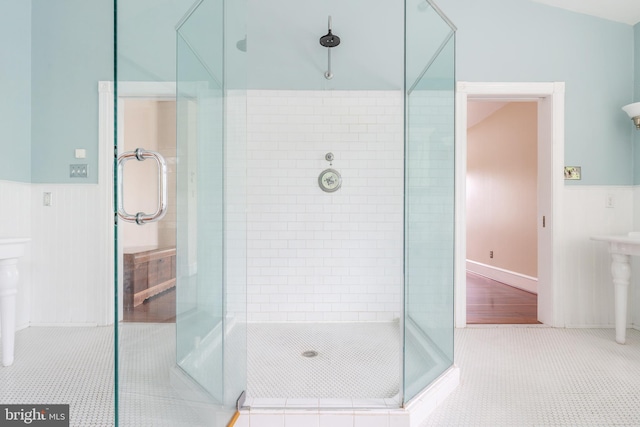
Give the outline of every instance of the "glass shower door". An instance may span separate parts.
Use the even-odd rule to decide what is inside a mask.
[[[167,159],[167,168],[175,174],[175,211],[166,216],[175,219],[175,289],[175,319],[146,322],[121,322],[118,331],[117,425],[200,426],[226,426],[234,411],[236,402],[246,385],[246,308],[244,216],[243,146],[244,142],[244,91],[236,87],[229,89],[227,75],[240,76],[242,55],[229,59],[224,42],[230,32],[236,38],[244,37],[244,10],[237,1],[228,4],[221,0],[170,0],[163,2],[132,0],[118,0],[118,106],[124,110],[151,98],[166,105],[154,107],[151,117],[158,123],[173,121],[174,128],[155,131],[159,138],[172,138],[175,156]],[[132,179],[127,182],[127,169],[139,163],[136,154],[125,167],[124,187],[143,186],[143,182]],[[151,230],[148,224],[137,228]],[[150,278],[157,272],[149,269]],[[174,111],[171,117],[163,112]],[[146,175],[147,182],[154,178]]]
[[[108,262],[111,236],[107,234],[113,221],[108,190],[112,185],[109,174],[113,155],[111,140],[101,138],[113,128],[110,121],[100,121],[99,80],[113,80],[113,0],[78,1],[68,0],[1,0],[0,6],[0,198],[0,258],[4,258],[10,240],[29,239],[18,259],[1,261],[0,274],[0,329],[0,390],[0,425],[64,425],[63,419],[71,426],[108,425],[113,424],[113,333],[109,292],[113,287]],[[35,416],[19,420],[11,415],[21,412]],[[111,156],[102,157],[104,146],[111,147]],[[44,421],[34,414],[48,415]]]
[[[454,215],[454,92],[455,85],[454,54],[455,28],[430,1],[424,0],[416,6],[407,4],[405,32],[412,37],[406,37],[405,71],[405,314],[404,383],[404,402],[409,401],[453,365]]]

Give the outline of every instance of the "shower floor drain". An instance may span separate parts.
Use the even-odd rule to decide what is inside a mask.
[[[318,352],[317,351],[309,350],[310,351],[305,351],[301,354],[303,357],[310,358],[316,357],[318,354]]]

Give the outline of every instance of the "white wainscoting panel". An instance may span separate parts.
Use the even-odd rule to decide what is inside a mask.
[[[104,230],[105,226],[100,210],[109,205],[102,200],[98,184],[32,184],[32,252],[34,261],[32,267],[31,324],[38,325],[70,324],[75,325],[98,324],[107,302],[98,300],[108,285],[105,281],[111,276],[106,273],[110,256]],[[43,206],[42,200],[44,192],[50,192],[53,200],[52,206]]]
[[[11,181],[0,181],[0,237],[32,237],[30,216],[31,212],[31,184]],[[18,260],[19,278],[18,292],[16,300],[16,328],[21,329],[29,326],[29,320],[31,301],[31,272],[33,241],[26,246],[25,255]]]
[[[564,229],[560,231],[562,263],[554,267],[561,269],[562,283],[557,283],[564,302],[565,323],[566,327],[614,327],[614,293],[610,270],[610,258],[606,243],[593,241],[589,238],[594,235],[625,234],[632,230],[633,224],[634,190],[632,186],[565,186],[564,193],[565,216],[563,219]],[[613,196],[613,207],[605,207],[608,196]]]

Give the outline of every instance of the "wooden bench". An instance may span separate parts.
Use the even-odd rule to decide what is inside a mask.
[[[130,309],[143,303],[146,299],[172,288],[176,286],[176,250],[174,246],[169,248],[161,248],[141,250],[140,248],[124,249],[124,307]]]

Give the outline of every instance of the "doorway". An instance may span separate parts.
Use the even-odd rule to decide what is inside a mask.
[[[140,226],[136,224],[122,221],[119,226],[119,240],[122,251],[120,259],[123,271],[123,322],[175,322],[176,284],[176,143],[176,100],[125,98],[120,99],[121,131],[118,138],[119,152],[135,151],[139,147],[160,153],[167,163],[167,212],[161,220]],[[156,163],[148,161],[128,162],[123,171],[123,179],[132,185],[123,185],[123,204],[132,212],[153,212],[158,204],[158,189]]]
[[[99,106],[99,136],[100,158],[112,163],[114,154],[114,145],[117,141],[120,151],[124,151],[123,142],[125,138],[125,105],[126,101],[175,102],[176,96],[176,84],[171,82],[134,82],[122,81],[118,82],[117,103],[117,110],[114,104],[114,82],[102,81],[98,83]],[[124,321],[124,287],[123,248],[129,246],[120,239],[115,239],[115,231],[113,227],[113,216],[106,214],[101,221],[105,228],[104,238],[107,243],[106,253],[115,253],[115,257],[109,257],[110,262],[106,269],[109,279],[99,295],[101,303],[101,324],[107,325]],[[113,168],[104,166],[100,168],[99,186],[100,198],[110,205],[114,199],[114,189],[113,185],[114,173]],[[134,194],[133,199],[124,200],[124,205],[132,211],[137,212],[143,209],[154,209],[139,205]],[[118,115],[118,135],[115,139],[113,128],[114,115],[116,111]],[[145,162],[128,162],[126,169],[136,166]],[[167,212],[166,219],[175,221],[175,216]],[[117,301],[118,318],[113,317],[116,311],[113,304]],[[143,230],[151,224],[146,224],[142,227],[135,226]],[[104,206],[107,213],[113,206]],[[154,179],[145,177],[145,184],[152,184],[146,180]],[[117,288],[112,284],[117,278]],[[171,136],[175,142],[175,131]],[[152,162],[146,162],[152,166]],[[135,177],[131,177],[135,183]],[[117,243],[118,248],[113,247]],[[173,193],[168,191],[169,196]]]
[[[557,269],[553,266],[558,263],[557,236],[562,216],[562,200],[560,196],[564,185],[562,170],[564,159],[564,82],[544,83],[492,83],[458,82],[457,87],[456,113],[456,222],[458,231],[456,241],[456,327],[463,327],[467,326],[466,305],[467,296],[466,281],[467,238],[466,234],[467,214],[466,192],[467,156],[467,127],[468,115],[467,104],[469,100],[489,100],[495,102],[519,102],[528,101],[537,103],[538,121],[538,203],[536,215],[536,223],[538,239],[538,320],[546,325],[557,327],[564,326],[561,310],[561,289],[558,285]]]
[[[537,101],[510,102],[482,100],[469,100],[467,107],[467,185],[466,192],[467,214],[466,232],[467,238],[466,266],[467,292],[467,324],[528,324],[537,323],[537,214],[538,146],[537,123]]]

